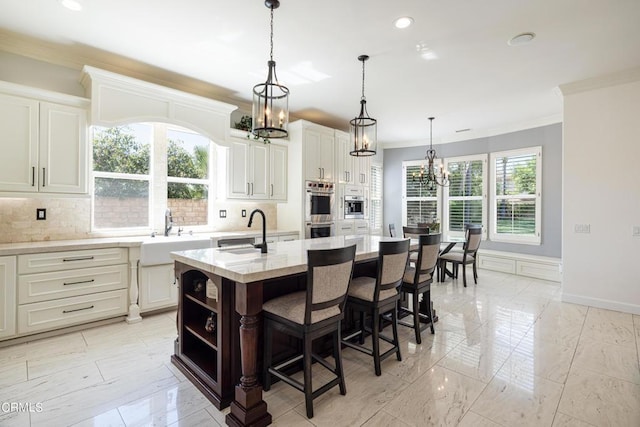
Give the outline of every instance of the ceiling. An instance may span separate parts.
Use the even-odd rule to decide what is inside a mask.
[[[378,140],[387,147],[423,144],[428,138],[428,116],[434,116],[434,143],[465,139],[561,121],[562,100],[556,89],[559,85],[640,66],[640,0],[440,0],[283,0],[274,13],[274,56],[280,81],[289,87],[291,115],[346,130],[349,120],[358,114],[363,68],[357,57],[367,53],[371,58],[366,64],[365,94],[370,115],[378,120]],[[269,50],[269,11],[261,0],[216,1],[212,0],[80,0],[84,9],[76,13],[62,7],[57,0],[3,0],[0,27],[3,35],[21,35],[50,44],[48,60],[56,63],[56,55],[64,56],[64,49],[82,46],[86,58],[112,54],[198,82],[211,83],[209,96],[246,107],[250,103],[252,86],[265,80]],[[506,41],[522,32],[535,32],[536,38],[529,44],[509,46]],[[404,30],[394,28],[393,19],[405,15],[413,18],[415,24]]]

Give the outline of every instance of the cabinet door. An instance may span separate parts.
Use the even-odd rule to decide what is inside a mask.
[[[371,163],[371,159],[370,155],[365,157],[361,157],[356,159],[357,165],[357,172],[353,173],[357,173],[356,184],[360,185],[369,186],[369,179]]]
[[[0,257],[0,309],[0,339],[12,337],[16,334],[16,309],[17,305],[16,294],[16,257]]]
[[[322,170],[322,179],[330,181],[333,181],[334,175],[334,150],[335,140],[333,135],[322,134],[321,136],[319,150],[317,154],[320,161],[319,165]]]
[[[80,108],[42,102],[40,102],[40,133],[38,178],[40,191],[52,193],[87,193],[87,116],[86,111]]]
[[[38,187],[37,181],[38,161],[38,102],[31,100],[5,95],[0,95],[0,139],[3,151],[0,157],[0,191],[38,192]]]
[[[250,193],[249,171],[250,163],[250,146],[248,142],[242,141],[232,141],[230,147],[228,155],[227,179],[228,183],[227,194],[227,198],[248,198]]]
[[[174,275],[174,264],[167,264],[155,266],[142,267],[140,275],[140,308],[142,312],[158,309],[177,306],[178,302],[178,287]]]
[[[336,225],[336,235],[340,236],[347,235],[351,235],[355,234],[354,220],[345,220],[343,221],[338,221]]]
[[[308,129],[304,129],[303,134],[303,138],[305,170],[305,180],[317,180],[322,178],[322,172],[320,164],[319,152],[321,144],[321,139],[322,135],[318,132]]]
[[[250,197],[257,199],[268,199],[270,194],[269,177],[269,145],[260,143],[252,144],[250,152],[251,153],[250,180]]]
[[[288,169],[287,156],[288,151],[286,146],[272,145],[270,147],[270,199],[285,201],[287,200],[287,173]]]
[[[355,175],[353,170],[354,158],[349,154],[350,144],[349,134],[336,130],[335,135],[336,156],[335,169],[336,180],[340,183],[350,184],[354,182]]]

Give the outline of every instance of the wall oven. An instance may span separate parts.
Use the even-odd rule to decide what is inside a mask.
[[[335,235],[334,224],[334,197],[335,189],[332,183],[317,181],[306,181],[305,184],[305,238],[329,237]]]
[[[364,219],[364,196],[348,196],[344,196],[344,219]]]

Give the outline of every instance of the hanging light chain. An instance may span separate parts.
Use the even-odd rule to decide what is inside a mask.
[[[365,93],[364,95],[365,89],[365,61],[367,61],[363,59],[362,62],[362,94],[361,98],[362,100],[366,100]]]
[[[272,5],[270,8],[270,60],[273,61],[273,34],[274,8]]]

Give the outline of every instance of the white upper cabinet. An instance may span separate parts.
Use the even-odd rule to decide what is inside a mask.
[[[0,136],[3,140],[3,155],[0,159],[0,191],[61,193],[82,194],[87,192],[87,110],[81,107],[41,101],[29,98],[0,94]]]
[[[333,181],[334,177],[334,136],[332,131],[326,132],[312,128],[303,128],[303,135],[304,154],[305,168],[305,180],[320,180]]]
[[[271,144],[269,148],[270,152],[270,199],[283,201],[287,200],[287,178],[288,164],[287,147],[278,145]]]
[[[228,167],[228,186],[227,197],[237,199],[286,200],[287,185],[286,180],[286,166],[287,158],[286,147],[232,138],[228,143],[229,148]]]
[[[369,186],[369,171],[371,160],[371,156],[361,157],[351,156],[350,135],[346,132],[335,130],[336,150],[336,181],[340,183]]]

